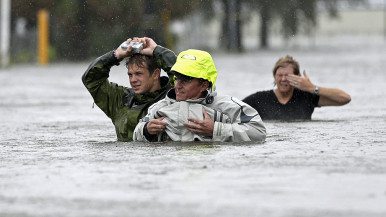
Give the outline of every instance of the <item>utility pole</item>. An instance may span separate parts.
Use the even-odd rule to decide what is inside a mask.
[[[227,0],[228,2],[227,7],[228,5],[229,17],[228,25],[229,41],[229,47],[231,51],[235,51],[238,50],[237,41],[237,34],[236,29],[237,25],[236,20],[237,17],[235,7],[236,9],[236,4],[237,4],[235,0]]]
[[[0,44],[1,56],[1,66],[4,67],[8,66],[10,61],[10,56],[9,52],[10,48],[10,31],[11,33],[10,24],[10,19],[11,21],[10,15],[11,5],[10,0],[1,0],[1,40]]]

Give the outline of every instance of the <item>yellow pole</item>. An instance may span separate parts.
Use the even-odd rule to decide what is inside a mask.
[[[49,37],[49,17],[48,10],[44,9],[40,9],[37,16],[38,20],[38,61],[40,65],[47,65],[48,61],[48,57]]]

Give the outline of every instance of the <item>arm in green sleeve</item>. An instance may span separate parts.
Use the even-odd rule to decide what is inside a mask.
[[[175,63],[177,58],[176,54],[172,51],[159,45],[156,45],[158,46],[154,49],[153,54],[157,61],[158,66],[164,70],[168,75],[169,77],[171,76],[170,71],[172,67]]]
[[[116,59],[113,54],[113,51],[111,51],[98,58],[93,62],[90,65],[82,77],[82,80],[85,86],[92,96],[94,101],[97,105],[107,116],[111,118],[117,106],[117,104],[121,99],[125,88],[117,85],[108,81],[109,74],[111,67],[115,65],[119,65],[120,60]]]

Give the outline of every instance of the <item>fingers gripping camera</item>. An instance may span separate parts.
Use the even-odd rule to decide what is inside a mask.
[[[132,46],[132,52],[135,53],[139,53],[143,48],[143,43],[142,43],[131,41],[130,43],[124,42],[121,44],[121,48],[124,50],[125,50],[130,46]]]

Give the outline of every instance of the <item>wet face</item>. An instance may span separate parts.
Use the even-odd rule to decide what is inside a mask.
[[[187,81],[183,81],[179,79],[176,79],[175,87],[176,99],[178,101],[184,101],[190,99],[197,99],[201,97],[202,97],[202,93],[208,88],[208,82],[200,82],[199,79],[194,78],[194,79]]]
[[[284,67],[279,67],[276,72],[275,77],[274,75],[275,82],[280,93],[287,93],[293,90],[293,87],[290,85],[288,79],[287,81],[287,76],[290,74],[294,74],[294,70],[292,66],[293,65],[288,65]]]
[[[148,67],[139,67],[135,64],[132,64],[128,65],[128,77],[129,75],[130,84],[135,93],[139,94],[142,93],[148,92],[152,92],[159,89],[159,72],[155,71],[152,75],[147,68]]]

